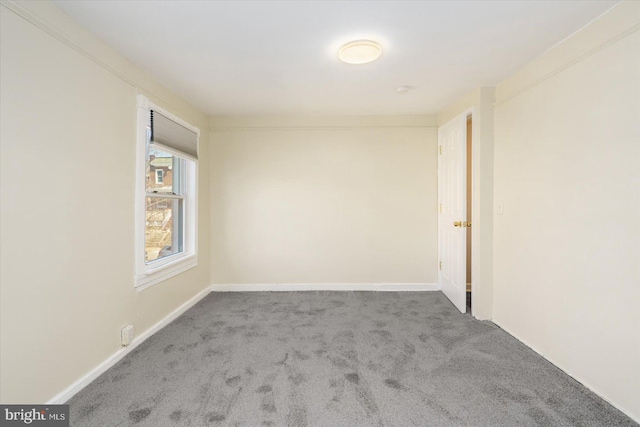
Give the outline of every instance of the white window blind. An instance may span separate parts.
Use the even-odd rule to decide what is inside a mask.
[[[193,160],[197,160],[198,156],[198,134],[168,118],[157,111],[151,110],[151,143],[154,149],[163,151]]]

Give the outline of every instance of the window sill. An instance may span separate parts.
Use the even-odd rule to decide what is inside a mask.
[[[192,254],[180,258],[174,261],[152,269],[148,268],[146,272],[135,277],[135,287],[136,291],[141,291],[197,266],[197,255]]]

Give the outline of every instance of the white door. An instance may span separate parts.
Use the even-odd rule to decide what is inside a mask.
[[[438,164],[439,200],[439,219],[438,223],[439,241],[439,269],[438,280],[443,292],[462,313],[466,313],[466,227],[470,225],[467,221],[466,214],[466,113],[455,118],[439,128],[439,160]]]

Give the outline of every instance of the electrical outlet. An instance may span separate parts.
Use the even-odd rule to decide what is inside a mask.
[[[133,339],[134,335],[134,326],[132,325],[126,325],[121,331],[121,341],[123,346],[127,346],[130,345]]]

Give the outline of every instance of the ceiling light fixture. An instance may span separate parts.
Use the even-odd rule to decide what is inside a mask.
[[[356,40],[358,41],[353,41],[346,44],[341,47],[338,52],[338,58],[345,63],[358,65],[368,63],[374,61],[380,57],[382,53],[382,47],[377,43],[370,40]]]

